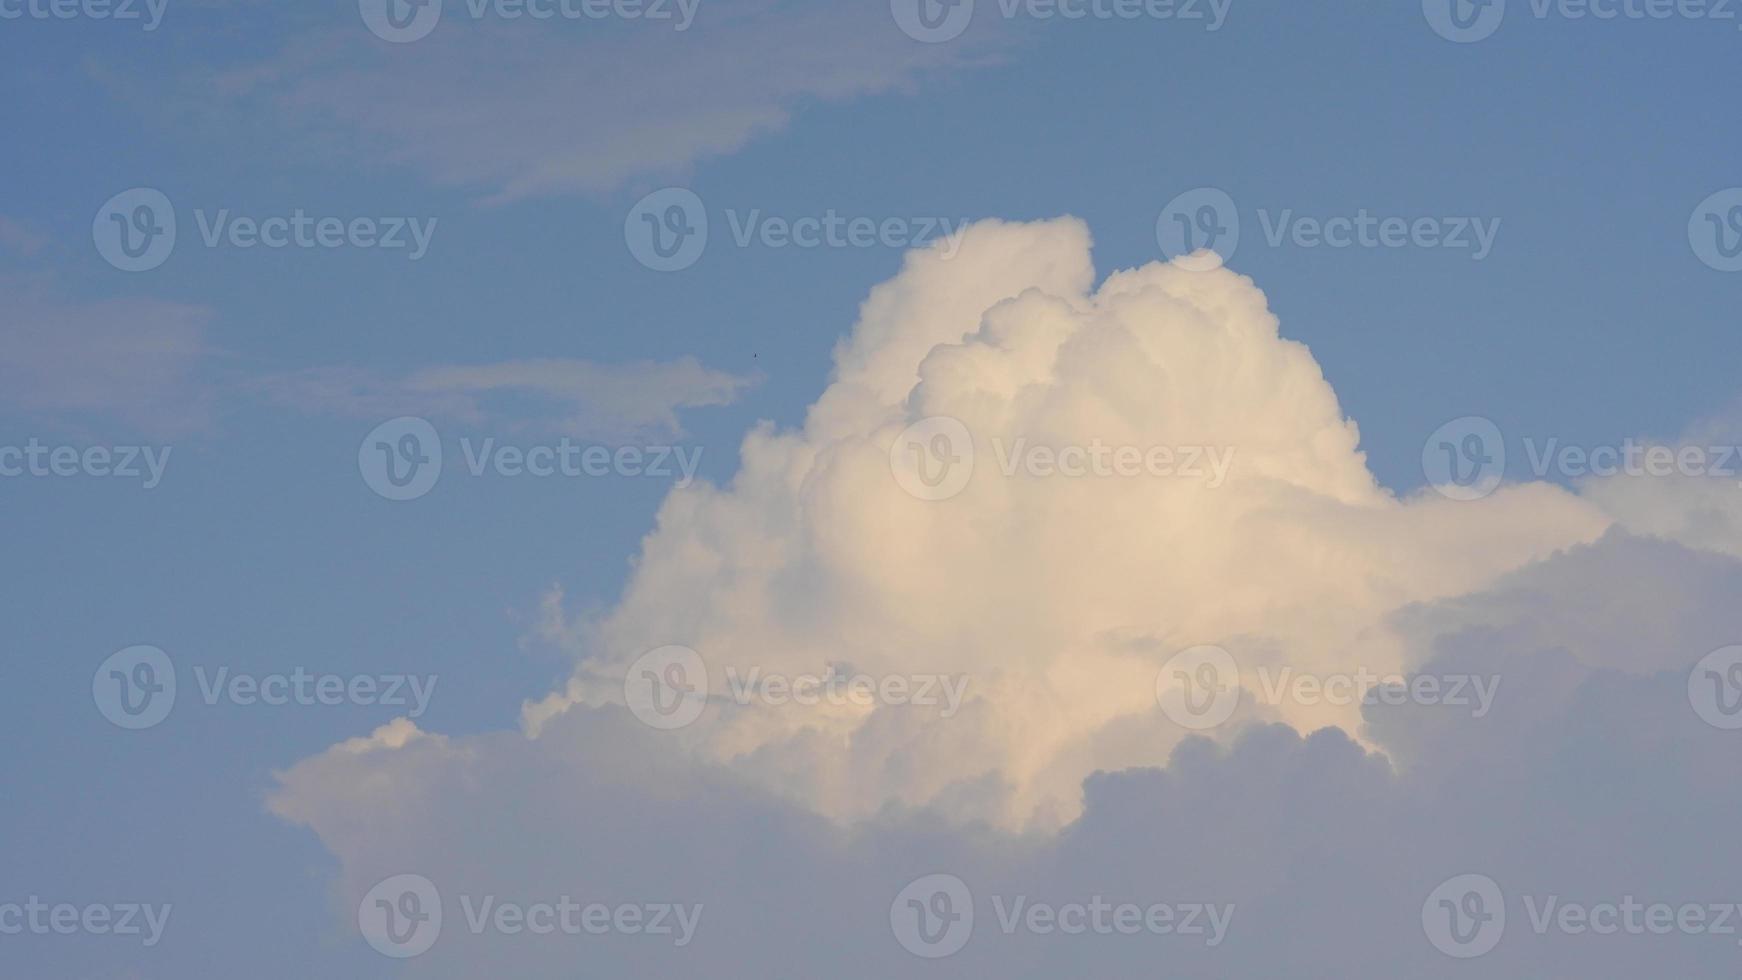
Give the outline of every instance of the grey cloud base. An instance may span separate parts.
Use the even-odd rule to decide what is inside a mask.
[[[1385,754],[1367,751],[1337,728],[1301,735],[1283,725],[1251,725],[1227,745],[1186,739],[1165,767],[1097,773],[1084,782],[1084,813],[1060,833],[1016,834],[950,823],[924,811],[894,811],[846,828],[748,786],[724,770],[681,758],[619,707],[569,710],[536,737],[414,738],[398,748],[336,749],[285,772],[270,805],[282,818],[310,827],[341,860],[348,901],[384,875],[415,867],[445,890],[527,901],[568,892],[583,900],[701,902],[707,910],[686,949],[641,936],[473,936],[453,927],[405,975],[470,977],[487,968],[523,976],[689,974],[729,963],[737,976],[1008,976],[1574,977],[1726,976],[1739,954],[1733,935],[1535,932],[1543,902],[1713,904],[1742,900],[1733,817],[1742,801],[1742,761],[1734,734],[1707,727],[1687,704],[1686,670],[1712,643],[1742,627],[1729,596],[1742,584],[1742,565],[1728,558],[1617,532],[1522,571],[1490,591],[1405,612],[1423,668],[1500,670],[1508,685],[1488,719],[1414,706],[1368,707],[1367,733]],[[1178,935],[1004,934],[992,897],[1040,902],[1232,903],[1235,912],[1219,946]],[[976,924],[966,947],[945,960],[912,957],[890,933],[889,902],[911,879],[942,870],[959,876],[975,894]],[[1423,932],[1420,907],[1439,882],[1467,872],[1491,876],[1506,896],[1508,918],[1500,944],[1473,963],[1438,952]],[[1583,622],[1563,643],[1544,642],[1543,623]]]

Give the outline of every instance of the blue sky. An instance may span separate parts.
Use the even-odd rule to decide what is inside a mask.
[[[1,659],[0,714],[14,748],[0,755],[0,874],[9,900],[173,902],[173,925],[150,951],[119,937],[0,936],[0,973],[23,976],[379,976],[393,968],[358,937],[334,850],[267,807],[280,772],[405,713],[380,705],[266,707],[200,703],[192,669],[439,676],[420,729],[459,738],[518,729],[521,706],[562,688],[582,654],[541,628],[552,588],[571,618],[613,610],[674,479],[467,477],[459,439],[701,448],[700,479],[729,483],[748,430],[803,425],[870,290],[903,270],[904,248],[736,246],[733,221],[835,214],[926,225],[1078,217],[1092,235],[1097,276],[1163,260],[1156,219],[1176,194],[1219,187],[1238,208],[1242,240],[1227,264],[1261,288],[1286,337],[1310,347],[1379,484],[1403,497],[1423,489],[1423,441],[1448,419],[1482,415],[1505,433],[1513,480],[1531,481],[1522,438],[1604,446],[1632,437],[1670,441],[1732,411],[1739,392],[1738,275],[1711,267],[1689,246],[1689,215],[1712,193],[1742,184],[1734,79],[1742,20],[1572,18],[1515,0],[1493,37],[1457,44],[1436,34],[1419,6],[1232,2],[1219,29],[1176,19],[1003,20],[986,0],[961,39],[924,45],[902,34],[887,4],[701,3],[687,31],[637,19],[469,23],[455,0],[429,39],[393,45],[370,34],[356,6],[171,0],[161,25],[27,16],[0,21],[0,134],[0,446],[172,446],[161,485],[89,476],[0,478],[9,556],[0,608],[15,627]],[[195,213],[435,220],[427,250],[205,247]],[[1282,215],[1372,216],[1489,222],[1493,249],[1272,246],[1264,229]],[[163,725],[126,733],[92,707],[91,674],[106,656],[136,643],[163,648],[178,666],[178,707]],[[416,501],[386,501],[359,476],[358,442],[394,415],[429,415],[443,434],[444,478]],[[625,242],[625,220],[645,195],[672,185],[692,189],[707,209],[711,236],[698,262],[674,273],[645,268]],[[116,193],[160,189],[177,212],[175,251],[149,272],[118,271],[93,243],[93,215]]]

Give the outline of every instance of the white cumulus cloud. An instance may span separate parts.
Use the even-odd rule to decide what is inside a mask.
[[[1477,502],[1391,494],[1367,472],[1357,434],[1308,350],[1284,337],[1255,284],[1234,273],[1153,265],[1095,280],[1086,228],[1066,220],[972,226],[954,258],[923,249],[869,296],[802,428],[751,431],[732,483],[673,491],[615,607],[574,620],[547,604],[537,634],[572,649],[576,672],[564,689],[528,704],[520,729],[467,737],[429,736],[403,721],[282,772],[270,809],[317,834],[341,864],[335,903],[343,915],[382,878],[411,871],[429,877],[449,907],[440,941],[408,964],[408,976],[685,974],[705,970],[750,976],[1426,976],[1470,975],[1424,934],[1424,901],[1443,880],[1489,874],[1508,901],[1506,935],[1478,966],[1487,977],[1713,975],[1735,960],[1733,937],[1533,931],[1527,901],[1742,902],[1731,823],[1741,794],[1735,741],[1690,706],[1689,669],[1742,629],[1733,601],[1742,564],[1614,520],[1604,501],[1545,484],[1509,484]],[[461,905],[486,894],[510,901],[688,902],[704,907],[694,941],[682,946],[637,934],[529,936],[467,926]],[[1343,671],[1494,675],[1503,682],[1487,715],[1417,704],[1325,705],[1263,698],[1259,672],[1285,668],[1321,677]],[[1179,936],[1060,935],[1004,926],[1010,901],[1207,904],[1233,907],[1222,942]],[[964,678],[959,711],[941,705],[738,703],[731,680],[751,674]],[[891,931],[891,901],[911,880],[942,871],[971,888],[977,921],[962,951],[927,967]],[[1157,672],[1176,652],[1203,643],[1225,648],[1240,666],[1241,707],[1202,738],[1158,705]],[[1063,454],[1068,446],[1219,448],[1231,462],[1219,481],[1179,471],[1067,475],[1001,460],[1017,439]],[[637,720],[624,677],[646,652],[676,644],[696,651],[710,695],[693,724],[663,731]],[[904,490],[890,451],[912,424],[943,416],[973,438],[972,475],[946,500]]]

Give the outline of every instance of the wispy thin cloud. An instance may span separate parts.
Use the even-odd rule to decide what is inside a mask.
[[[246,387],[279,405],[307,413],[361,419],[416,415],[476,425],[488,424],[603,439],[628,439],[681,434],[680,410],[731,404],[755,379],[711,369],[688,357],[673,361],[608,364],[582,359],[546,358],[468,365],[429,366],[397,376],[353,366],[326,366],[260,377],[247,382]]]
[[[131,298],[82,301],[63,299],[40,285],[0,281],[0,359],[0,406],[60,425],[87,426],[119,423],[132,430],[162,437],[206,430],[212,425],[216,388],[207,376],[207,366],[215,354],[205,338],[213,313],[204,307],[151,298]]]
[[[349,163],[411,171],[439,185],[466,188],[488,204],[562,194],[608,192],[633,181],[678,175],[698,161],[738,151],[757,136],[782,129],[802,106],[912,88],[929,71],[973,63],[997,47],[994,30],[981,43],[921,45],[901,33],[882,4],[785,5],[756,3],[727,8],[704,5],[696,22],[683,32],[655,23],[605,25],[468,19],[454,12],[427,37],[406,45],[383,45],[358,23],[351,29],[300,33],[272,57],[184,77],[179,92],[157,93],[175,114],[218,115],[245,127],[252,120],[269,120],[278,139]]]

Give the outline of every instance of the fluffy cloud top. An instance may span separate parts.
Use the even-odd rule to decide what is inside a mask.
[[[1208,642],[1228,648],[1240,664],[1328,671],[1396,671],[1404,660],[1384,617],[1407,604],[1458,594],[1558,549],[1595,538],[1606,524],[1596,509],[1550,486],[1513,487],[1475,504],[1428,497],[1402,503],[1375,483],[1321,370],[1304,346],[1284,338],[1254,284],[1230,271],[1196,272],[1165,264],[1114,274],[1095,289],[1087,229],[1073,219],[1032,225],[978,224],[956,256],[916,251],[898,277],[873,291],[837,357],[837,374],[798,432],[755,431],[744,443],[742,473],[725,489],[699,488],[670,497],[619,606],[582,632],[580,668],[565,694],[529,711],[531,729],[566,704],[622,702],[624,672],[643,651],[675,643],[696,649],[706,665],[720,709],[677,738],[714,761],[766,777],[770,787],[834,817],[864,817],[888,803],[943,804],[1011,826],[1072,817],[1083,778],[1100,767],[1162,763],[1178,736],[1156,713],[1156,671],[1177,650]],[[871,676],[938,674],[965,677],[968,703],[959,716],[926,718],[909,707],[814,712],[738,706],[724,695],[729,675],[825,673],[832,662]],[[961,420],[973,439],[973,472],[965,490],[946,500],[919,499],[892,475],[891,447],[906,427],[932,416]],[[1096,446],[1173,451],[1178,472],[1063,476],[1023,464],[1006,476],[1011,453]],[[1357,730],[1353,707],[1259,709],[1307,728],[1335,723]],[[1197,476],[1185,461],[1198,448]]]

